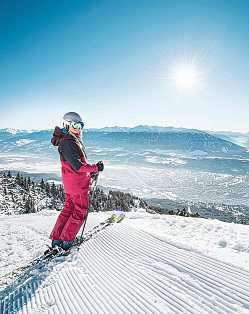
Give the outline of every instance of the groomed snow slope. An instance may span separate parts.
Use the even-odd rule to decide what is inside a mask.
[[[35,270],[28,279],[13,282],[0,291],[1,304],[0,313],[109,313],[200,313],[249,313],[249,274],[246,270],[174,245],[161,240],[141,230],[137,230],[130,226],[132,220],[128,219],[129,223],[125,222],[114,225],[100,233],[81,247],[80,251],[67,257],[59,258],[48,265]]]

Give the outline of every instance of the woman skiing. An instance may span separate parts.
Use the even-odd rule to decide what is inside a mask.
[[[65,250],[70,249],[81,226],[86,219],[89,205],[89,194],[91,179],[91,173],[97,173],[104,170],[104,166],[102,161],[92,165],[88,163],[84,145],[81,140],[81,132],[84,126],[84,124],[79,114],[72,112],[68,112],[63,117],[63,128],[55,127],[55,128],[51,142],[54,146],[58,146],[58,150],[60,155],[62,175],[62,181],[64,186],[65,196],[65,200],[64,207],[57,219],[50,236],[52,240],[52,248],[58,246]]]

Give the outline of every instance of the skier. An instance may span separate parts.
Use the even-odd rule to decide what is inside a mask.
[[[68,112],[63,117],[63,127],[62,129],[57,126],[55,128],[51,142],[54,146],[58,146],[58,150],[60,155],[62,175],[62,179],[65,193],[65,200],[64,207],[57,219],[50,236],[52,243],[52,248],[59,247],[68,251],[73,244],[76,236],[86,218],[89,205],[89,193],[92,173],[97,173],[104,170],[104,165],[102,161],[92,165],[88,163],[84,145],[81,140],[81,132],[84,126],[84,124],[79,114],[72,112]]]

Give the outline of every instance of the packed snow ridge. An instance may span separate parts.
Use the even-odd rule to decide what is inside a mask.
[[[193,314],[218,313],[230,314],[237,313],[249,314],[249,253],[248,240],[249,226],[221,222],[216,220],[196,219],[175,216],[153,215],[139,211],[127,213],[123,223],[110,226],[82,245],[79,250],[68,256],[55,259],[43,267],[39,267],[21,279],[3,282],[0,294],[0,313],[7,313],[149,313],[189,313]],[[2,216],[0,222],[1,250],[2,254],[1,265],[2,276],[17,267],[27,263],[42,252],[48,240],[48,235],[58,214],[53,211],[42,211],[38,213],[11,217]],[[112,214],[110,213],[90,213],[87,225],[87,230]]]

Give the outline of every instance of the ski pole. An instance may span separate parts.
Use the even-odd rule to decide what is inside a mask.
[[[90,197],[89,202],[90,208],[93,199],[95,190],[97,185],[98,177],[98,173],[94,173],[91,177],[92,177],[94,182],[91,190],[92,192],[91,199]],[[84,231],[87,219],[88,217],[89,209],[88,207],[87,214],[86,219],[85,219],[81,234],[80,239],[80,243],[82,242],[83,236]]]

